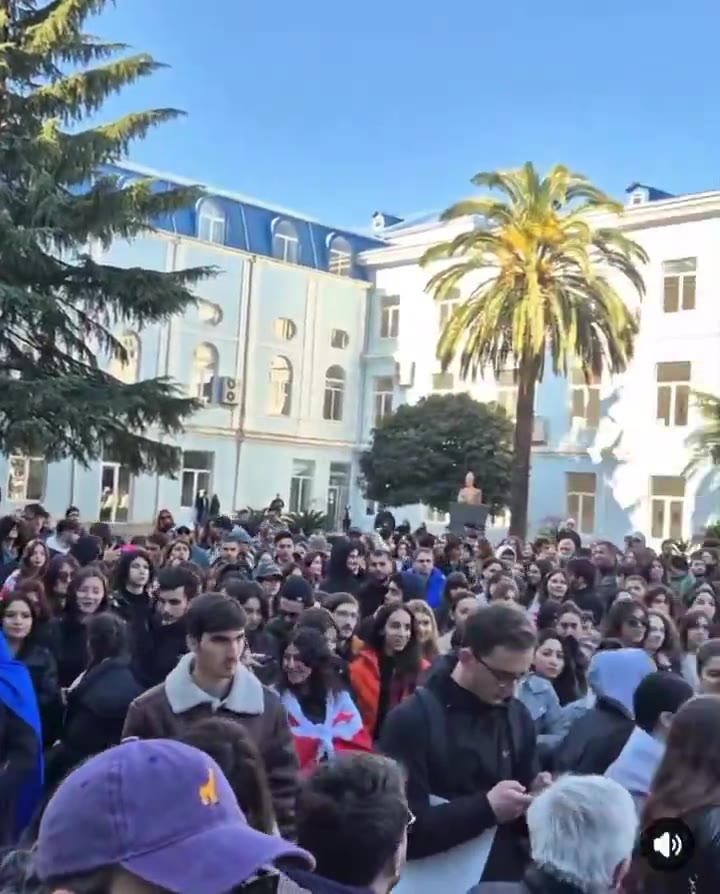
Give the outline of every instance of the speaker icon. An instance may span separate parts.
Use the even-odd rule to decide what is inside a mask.
[[[653,869],[657,871],[668,871],[676,869],[684,865],[691,859],[694,848],[694,840],[689,828],[683,821],[677,818],[665,818],[657,821],[645,829],[641,837],[641,850],[645,858]]]
[[[653,851],[660,854],[666,859],[673,857],[678,857],[682,854],[683,846],[683,840],[679,834],[672,834],[666,831],[653,840]]]

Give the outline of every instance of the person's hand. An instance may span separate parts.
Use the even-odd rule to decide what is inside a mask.
[[[512,821],[524,814],[532,799],[531,795],[527,793],[525,787],[515,780],[503,780],[496,785],[488,792],[487,797],[498,823],[503,823]]]
[[[531,786],[531,791],[532,795],[538,795],[552,784],[553,780],[552,775],[546,771],[538,773]]]

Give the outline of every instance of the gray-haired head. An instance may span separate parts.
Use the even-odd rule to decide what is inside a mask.
[[[567,775],[560,778],[534,800],[526,813],[533,861],[550,875],[575,886],[585,894],[595,894],[613,889],[617,884],[633,852],[638,826],[636,810],[630,794],[615,781],[601,776],[577,776]]]

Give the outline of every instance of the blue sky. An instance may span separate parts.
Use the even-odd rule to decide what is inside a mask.
[[[171,105],[184,109],[189,117],[158,130],[131,152],[135,161],[297,209],[336,225],[365,226],[376,209],[402,215],[441,208],[470,191],[467,182],[475,171],[514,166],[530,159],[542,168],[561,161],[591,176],[600,186],[618,195],[635,179],[676,193],[720,188],[717,69],[720,4],[713,0],[611,0],[599,5],[567,0],[512,0],[504,3],[474,0],[366,0],[362,3],[312,0],[119,0],[91,26],[96,33],[147,51],[171,67],[107,103],[103,118],[146,107]]]

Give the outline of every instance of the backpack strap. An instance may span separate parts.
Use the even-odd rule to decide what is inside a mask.
[[[415,694],[421,706],[430,731],[430,759],[429,763],[431,771],[436,768],[444,768],[448,767],[449,750],[448,746],[446,717],[442,706],[439,700],[432,691],[423,686],[416,690]]]

